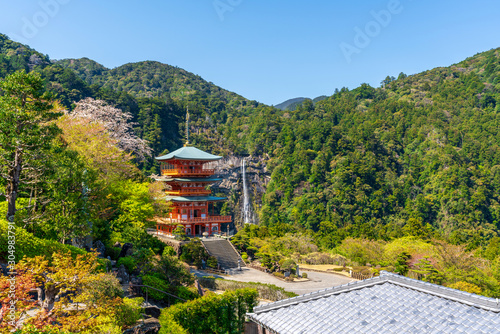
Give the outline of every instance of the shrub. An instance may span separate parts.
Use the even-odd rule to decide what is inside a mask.
[[[461,281],[448,285],[449,288],[457,289],[463,291],[476,294],[481,294],[482,290],[480,287],[474,284],[463,281]]]
[[[84,290],[88,297],[88,303],[96,303],[103,300],[107,298],[112,299],[118,297],[123,297],[123,290],[117,278],[113,275],[105,273],[102,273],[95,276],[92,276],[91,279],[87,280],[84,285]]]
[[[393,240],[384,247],[384,255],[385,259],[392,263],[394,263],[400,255],[400,254],[405,253],[415,258],[417,254],[420,257],[424,257],[433,258],[436,253],[436,247],[430,243],[413,236],[409,236]],[[383,261],[378,260],[370,263],[379,263],[382,265]]]
[[[341,244],[337,249],[341,254],[345,256],[353,262],[356,262],[361,265],[365,265],[367,263],[377,263],[382,257],[384,252],[384,248],[385,242],[381,241],[375,241],[364,239],[358,239],[348,238],[343,240]]]
[[[142,308],[141,306],[144,301],[144,298],[135,298],[131,299],[127,298],[123,298],[123,303],[115,308],[115,315],[117,324],[121,327],[125,326],[123,325],[129,326],[133,325],[141,318]]]
[[[18,262],[24,257],[32,258],[36,256],[43,256],[48,259],[52,259],[52,254],[56,253],[61,254],[66,253],[69,251],[73,257],[79,254],[83,255],[87,253],[86,251],[69,245],[62,244],[56,241],[43,239],[37,237],[20,227],[16,227],[16,246],[15,250],[16,262]],[[8,253],[8,239],[7,235],[8,223],[5,219],[0,219],[0,258],[7,259]]]
[[[177,256],[177,254],[173,247],[166,245],[164,249],[162,255],[163,256]]]
[[[279,272],[273,272],[273,275],[279,278],[284,279],[285,277],[283,273]]]
[[[190,264],[193,264],[199,268],[202,263],[202,259],[206,260],[209,256],[205,249],[201,243],[200,239],[194,238],[188,243],[183,245],[180,257],[181,260]]]
[[[175,295],[176,295],[180,298],[184,299],[185,300],[193,300],[199,298],[200,296],[197,289],[193,287],[187,288],[189,287],[180,286],[178,287],[177,287]],[[175,300],[178,301],[180,300]]]
[[[308,274],[306,273],[302,273],[302,278],[308,278]]]
[[[291,270],[295,268],[296,266],[296,262],[291,259],[287,259],[280,263],[281,269],[284,270]]]
[[[218,261],[216,257],[212,256],[210,256],[207,261],[207,266],[211,268],[216,269],[218,266]]]
[[[146,275],[142,276],[144,286],[145,285],[147,285],[160,290],[167,292],[169,288],[169,284],[165,281],[155,276],[149,275]],[[167,296],[163,293],[146,287],[142,287],[142,289],[144,293],[148,293],[149,297],[150,297],[156,300],[162,300]]]
[[[240,333],[244,332],[245,316],[247,312],[252,312],[257,303],[258,294],[256,290],[250,289],[241,289],[234,291],[228,291],[221,295],[213,294],[208,294],[201,298],[172,306],[163,310],[159,320],[161,325],[160,334],[171,333]]]
[[[245,252],[243,252],[241,256],[244,261],[246,261],[248,258],[248,254]]]
[[[113,244],[109,243],[106,244],[105,256],[109,256],[112,260],[117,260],[119,255],[121,251],[121,248],[119,247],[113,247]]]
[[[130,274],[136,270],[137,263],[136,260],[132,257],[128,256],[124,257],[123,257],[118,260],[117,265],[119,267],[123,264],[124,266]]]

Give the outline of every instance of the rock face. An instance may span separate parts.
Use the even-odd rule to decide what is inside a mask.
[[[243,198],[242,159],[245,158],[246,174],[248,191],[251,210],[252,223],[259,224],[258,213],[262,205],[262,197],[266,190],[267,185],[271,177],[263,158],[251,156],[247,157],[240,157],[230,156],[219,161],[216,170],[216,177],[222,178],[222,181],[212,187],[216,193],[221,193],[228,197],[228,205],[235,214],[234,219],[235,224],[242,226],[244,222],[243,211]]]
[[[125,243],[122,247],[121,251],[119,255],[119,258],[127,256],[131,256],[133,253],[133,245],[130,243]]]
[[[100,240],[97,240],[93,245],[93,249],[98,253],[100,258],[104,258],[105,254],[106,247],[105,246]]]
[[[129,275],[126,270],[124,265],[122,264],[118,270],[116,277],[120,282],[122,284],[128,284],[129,282]]]
[[[159,323],[158,319],[154,318],[150,318],[143,321],[140,321],[140,323],[134,327],[123,332],[123,334],[154,334],[158,333],[161,327],[160,323]]]
[[[0,274],[7,276],[9,272],[9,270],[7,266],[8,265],[6,265],[2,263],[0,263]]]
[[[149,306],[144,308],[144,312],[145,314],[150,316],[154,318],[159,318],[161,314],[161,310],[159,307],[155,306]]]

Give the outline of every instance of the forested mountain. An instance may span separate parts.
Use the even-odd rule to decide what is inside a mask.
[[[290,106],[294,104],[297,105],[297,104],[301,104],[306,98],[302,97],[297,97],[299,98],[295,98],[289,99],[281,103],[274,106],[276,108],[281,110],[285,110]]]
[[[104,100],[133,115],[136,132],[143,138],[149,141],[155,155],[174,149],[181,145],[184,139],[186,110],[190,109],[193,140],[200,146],[220,152],[229,152],[216,125],[225,123],[228,116],[240,110],[247,110],[259,104],[254,101],[249,101],[238,95],[222,89],[187,71],[157,62],[144,62],[126,65],[110,70],[89,59],[51,61],[49,57],[19,43],[11,41],[7,36],[0,34],[0,79],[19,69],[39,71],[46,81],[47,89],[69,110],[74,109],[75,103],[87,97]],[[157,172],[157,165],[152,158],[141,163],[141,168],[149,173]]]
[[[500,85],[499,76],[500,68],[499,49],[476,55],[450,67],[438,68],[412,76],[400,75],[398,80],[389,79],[383,88],[374,88],[364,84],[350,92],[344,88],[315,106],[308,100],[294,112],[266,109],[255,113],[248,119],[226,124],[227,136],[253,154],[268,153],[271,157],[269,166],[273,172],[261,212],[261,219],[270,226],[297,225],[315,231],[324,247],[331,247],[347,236],[389,239],[406,234],[431,235],[436,232],[454,243],[468,243],[473,249],[498,233],[500,218],[499,192],[500,170]],[[248,136],[235,136],[249,126]]]
[[[41,72],[51,92],[56,93],[61,102],[71,108],[72,103],[88,96],[103,99],[133,114],[137,123],[136,129],[141,137],[149,140],[156,154],[165,149],[171,150],[181,145],[186,108],[190,109],[192,142],[201,148],[227,155],[249,154],[260,157],[272,174],[260,212],[261,220],[280,234],[290,229],[304,228],[314,232],[321,247],[331,248],[348,236],[388,239],[404,235],[439,235],[454,243],[465,243],[474,248],[487,243],[490,238],[497,235],[500,224],[500,103],[500,61],[498,49],[478,54],[450,67],[444,67],[409,76],[402,74],[396,79],[388,76],[377,89],[365,83],[353,90],[342,88],[326,99],[317,102],[307,99],[294,110],[283,110],[263,105],[222,89],[184,70],[155,62],[129,64],[110,70],[88,59],[66,60],[51,63],[47,56],[0,36],[0,76],[20,68],[31,69]],[[155,171],[151,161],[142,168]]]
[[[309,98],[298,97],[300,98],[295,98],[287,100],[275,106],[274,107],[281,110],[288,110],[292,111],[296,110],[298,106],[304,102],[304,101]],[[322,95],[312,99],[313,103],[315,103],[325,99],[329,97],[327,96]]]

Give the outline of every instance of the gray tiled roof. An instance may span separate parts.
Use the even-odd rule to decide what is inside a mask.
[[[498,299],[484,297],[404,277],[382,271],[381,276],[363,281],[359,281],[256,307],[253,313],[248,314],[250,319],[275,333],[305,333],[309,334],[344,333],[477,333],[500,334],[500,308]]]

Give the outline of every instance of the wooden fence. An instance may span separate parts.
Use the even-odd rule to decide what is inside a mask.
[[[351,277],[359,280],[363,280],[374,277],[373,276],[373,274],[365,275],[358,272],[351,272]]]

